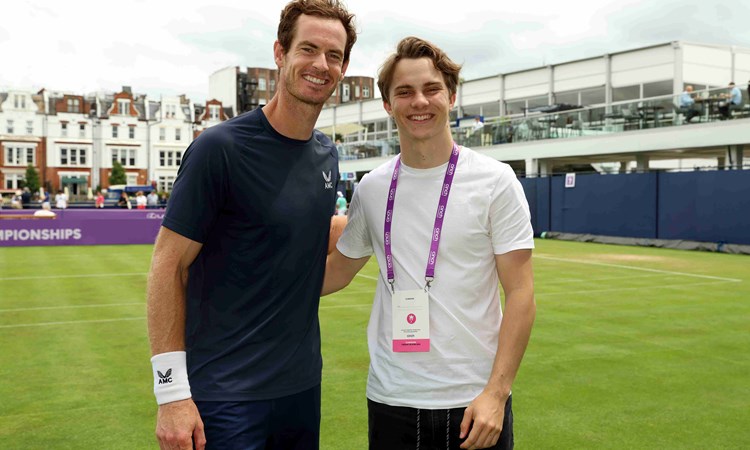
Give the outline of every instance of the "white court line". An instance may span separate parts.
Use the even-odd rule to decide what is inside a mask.
[[[376,281],[379,279],[377,277],[373,277],[371,276],[358,273],[357,272],[356,276]]]
[[[61,275],[32,276],[6,277],[0,277],[0,281],[21,280],[51,279],[70,278],[83,278],[106,277],[134,276],[139,275],[146,275],[149,273],[116,273],[94,274]]]
[[[534,293],[535,298],[553,295],[572,295],[596,293],[611,292],[616,292],[630,290],[651,290],[665,288],[687,288],[695,286],[718,284],[725,283],[732,280],[725,281],[723,280],[718,280],[714,281],[710,281],[694,283],[686,283],[667,285],[648,286],[630,287],[624,287],[604,289],[593,289],[577,291],[562,291],[556,292]]]
[[[147,318],[144,316],[142,317],[121,318],[115,319],[85,320],[77,321],[66,321],[54,322],[34,323],[21,324],[5,325],[0,325],[0,329],[17,328],[32,327],[45,326],[64,325],[71,324],[94,323],[102,323],[124,321],[143,320]]]
[[[0,325],[0,329],[21,328],[47,326],[75,324],[102,323],[124,321],[142,320],[146,319],[146,315],[141,317],[136,317],[112,319],[89,320],[69,321],[34,323],[30,323],[6,325]],[[352,304],[348,305],[340,305],[320,306],[319,308],[325,309],[340,308],[349,308],[366,307],[370,308],[371,304]]]
[[[126,303],[104,304],[82,305],[71,305],[59,306],[39,307],[19,308],[7,309],[0,309],[0,313],[11,312],[33,311],[44,310],[65,309],[86,308],[105,307],[124,306],[141,305],[145,306],[145,302],[139,302],[137,303]]]
[[[132,276],[141,275],[146,275],[149,273],[116,273],[94,274],[61,275],[28,276],[8,277],[0,277],[0,281],[23,280],[51,279],[66,278],[83,278],[106,277]],[[379,278],[357,273],[356,276],[376,281]]]
[[[650,272],[666,274],[685,276],[698,278],[702,278],[733,282],[741,282],[744,280],[738,279],[721,277],[688,273],[655,269],[643,268],[633,266],[605,263],[595,262],[572,259],[568,259],[539,255],[534,255],[535,258],[558,261],[563,262],[583,264],[599,266],[620,268]]]

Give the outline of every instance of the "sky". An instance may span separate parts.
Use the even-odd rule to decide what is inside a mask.
[[[207,0],[133,0],[126,2],[79,0],[20,0],[2,8],[0,23],[0,90],[19,89],[61,91],[82,94],[119,91],[122,86],[131,86],[134,93],[152,96],[185,94],[198,104],[207,101],[209,75],[227,66],[254,67],[274,67],[272,52],[279,15],[287,0]],[[453,60],[464,65],[461,76],[468,80],[678,40],[750,48],[750,0],[563,0],[476,0],[472,1],[418,0],[349,0],[344,2],[355,16],[359,34],[346,75],[376,77],[379,66],[403,37],[412,35],[427,39],[444,49]]]

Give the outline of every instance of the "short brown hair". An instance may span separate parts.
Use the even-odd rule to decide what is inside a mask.
[[[392,82],[396,66],[399,61],[403,59],[416,59],[424,57],[431,59],[435,68],[441,72],[450,96],[452,96],[456,93],[461,65],[455,63],[447,56],[445,52],[430,42],[416,37],[411,36],[403,39],[399,42],[395,53],[390,56],[383,64],[380,69],[378,76],[378,87],[384,101],[390,103],[389,96],[389,89]]]
[[[298,17],[302,14],[330,19],[340,20],[345,30],[347,37],[344,55],[343,63],[349,62],[350,51],[357,39],[357,35],[354,25],[354,15],[348,12],[343,3],[338,0],[294,0],[286,5],[282,11],[277,33],[277,39],[286,53],[289,49],[294,37]]]

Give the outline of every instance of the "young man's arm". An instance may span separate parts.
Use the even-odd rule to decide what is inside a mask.
[[[185,348],[184,338],[185,330],[185,301],[189,267],[200,252],[202,245],[162,226],[156,240],[148,282],[147,297],[148,330],[152,355],[158,355],[171,352],[183,352]],[[203,449],[205,445],[205,437],[202,423],[197,408],[190,397],[176,401],[161,404],[158,411],[156,432],[161,448],[193,449],[193,441],[197,450]]]
[[[348,285],[354,277],[368,261],[370,256],[355,259],[344,256],[338,249],[334,249],[327,257],[325,274],[321,297],[335,292],[342,289]]]
[[[495,255],[496,267],[505,296],[505,309],[501,326],[497,351],[489,380],[484,390],[466,409],[461,426],[460,438],[468,437],[460,448],[485,448],[496,444],[502,430],[505,404],[511,392],[511,388],[527,346],[536,312],[534,297],[531,250],[517,250],[501,255]]]

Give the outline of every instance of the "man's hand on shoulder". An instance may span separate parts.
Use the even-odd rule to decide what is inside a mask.
[[[196,406],[192,399],[186,399],[178,401],[164,404],[159,406],[157,417],[156,435],[159,443],[160,449],[164,450],[169,449],[204,450],[206,442],[204,430],[204,426]]]

